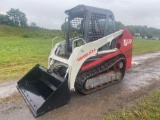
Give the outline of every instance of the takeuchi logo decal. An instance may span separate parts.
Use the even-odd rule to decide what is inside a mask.
[[[132,39],[124,39],[124,46],[128,46],[127,45],[132,43]]]
[[[94,50],[90,50],[87,54],[86,52],[85,54],[78,58],[77,59],[78,62],[85,58],[96,51],[96,49],[92,49]]]

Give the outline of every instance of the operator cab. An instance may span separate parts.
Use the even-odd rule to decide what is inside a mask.
[[[115,21],[113,13],[109,10],[98,8],[88,6],[84,5],[79,5],[71,9],[65,11],[65,12],[68,16],[68,19],[65,21],[67,25],[66,42],[66,50],[67,54],[71,54],[74,46],[75,47],[76,47],[86,43],[91,42],[115,32]],[[106,48],[105,49],[110,49],[108,48],[104,47]],[[103,51],[104,48],[102,48]]]

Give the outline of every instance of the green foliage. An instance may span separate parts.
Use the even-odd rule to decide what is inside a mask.
[[[52,38],[57,36],[64,37],[63,33],[59,30],[51,30],[39,28],[33,28],[27,27],[23,28],[25,27],[12,26],[4,25],[0,25],[0,37],[9,37],[14,36],[26,38]]]
[[[118,21],[115,22],[116,30],[119,30],[121,28],[129,28],[133,36],[135,32],[136,33],[140,33],[141,37],[145,38],[143,37],[147,36],[148,38],[152,38],[152,36],[155,36],[160,37],[160,29],[158,29],[151,27],[143,26],[137,25],[139,26],[129,25],[125,26],[125,25]]]
[[[23,35],[24,38],[20,37],[11,37],[13,36],[7,37],[0,37],[0,81],[8,79],[12,79],[16,78],[21,77],[36,64],[38,63],[44,65],[46,68],[47,66],[47,62],[48,56],[50,52],[51,48],[52,38],[44,39],[40,37],[38,38],[28,38],[28,36]],[[160,50],[160,41],[152,40],[134,40],[133,53],[134,55],[141,54],[149,52],[154,52],[152,51]],[[57,40],[53,42],[55,43],[54,44],[61,41]],[[42,33],[45,34],[45,33],[46,32]],[[56,30],[55,33],[56,35]]]
[[[35,22],[31,22],[30,25],[30,27],[36,28],[37,26]]]
[[[28,27],[24,28],[25,27],[12,26],[4,25],[0,25],[0,73],[0,81],[2,81],[8,79],[13,79],[21,77],[36,64],[39,63],[47,67],[47,61],[51,48],[52,38],[57,36],[62,37],[63,37],[63,33],[59,30],[50,30],[39,28],[32,28]],[[59,42],[57,39],[54,43]]]
[[[13,79],[19,77],[21,77],[36,64],[39,63],[45,66],[47,66],[47,59],[50,52],[51,46],[51,39],[56,36],[63,37],[63,33],[59,30],[51,30],[36,28],[28,28],[18,27],[14,26],[0,25],[0,74],[0,81],[8,79]],[[160,50],[160,41],[156,40],[134,40],[133,53],[135,55]],[[56,40],[55,43],[60,41]]]
[[[22,12],[18,9],[11,8],[6,14],[7,15],[0,14],[0,24],[3,24],[15,26],[21,26],[25,27],[28,26],[27,23],[27,19],[25,13]]]
[[[27,23],[27,19],[25,13],[22,12],[18,9],[11,8],[7,13],[8,18],[12,21],[8,24],[10,25],[19,26],[25,26],[23,27],[28,26]]]
[[[115,21],[115,26],[117,31],[118,30],[124,28],[125,28],[125,24],[124,26],[120,21]]]
[[[0,24],[9,24],[11,21],[8,17],[7,15],[0,14]]]
[[[140,100],[137,104],[127,109],[128,108],[125,108],[114,113],[106,116],[106,117],[103,118],[103,120],[159,120],[160,118],[160,89],[158,90],[157,90],[142,98]]]
[[[153,40],[139,39],[135,40],[137,39],[134,40],[133,49],[133,55],[137,55],[146,53],[150,53],[151,52],[160,50],[160,41],[158,40]]]
[[[68,22],[64,22],[61,26],[61,30],[64,32],[67,32],[68,26]]]
[[[29,35],[25,34],[21,36],[24,38],[29,38]]]
[[[0,37],[0,77],[0,81],[8,79],[14,79],[18,77],[21,77],[28,71],[36,64],[38,63],[46,67],[47,67],[47,63],[48,57],[49,56],[52,45],[52,39],[33,38],[29,38],[11,37]],[[61,41],[58,40],[55,40],[53,44],[54,44]]]
[[[82,31],[81,26],[81,24],[76,25],[78,26],[73,26],[71,23],[69,26],[69,35],[70,39],[75,38],[73,37],[81,36]],[[65,33],[67,32],[68,28],[68,22],[64,22],[61,26],[61,30]]]

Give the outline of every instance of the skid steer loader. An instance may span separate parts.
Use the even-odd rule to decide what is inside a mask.
[[[23,77],[18,81],[17,86],[19,91],[27,103],[33,113],[35,117],[40,115],[52,109],[54,109],[64,105],[68,103],[70,99],[70,91],[75,90],[83,94],[89,94],[105,87],[116,83],[121,81],[125,75],[125,71],[131,67],[133,38],[130,32],[127,28],[117,31],[115,29],[115,21],[113,13],[110,10],[102,9],[83,5],[79,5],[71,9],[64,11],[68,16],[65,20],[64,29],[66,32],[66,40],[62,42],[57,43],[52,49],[48,59],[48,69],[43,67],[38,64],[32,69]]]

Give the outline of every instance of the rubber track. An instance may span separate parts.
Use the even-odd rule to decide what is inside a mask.
[[[88,90],[87,91],[84,87],[84,85],[87,79],[91,78],[104,72],[108,70],[112,67],[117,63],[122,60],[126,60],[124,59],[126,58],[118,56],[116,57],[106,61],[98,66],[96,66],[96,67],[83,72],[78,75],[75,82],[75,87],[76,91],[77,91],[83,94],[89,94],[103,88],[116,83],[122,81],[120,80],[111,81],[103,85],[101,85],[98,87]]]

